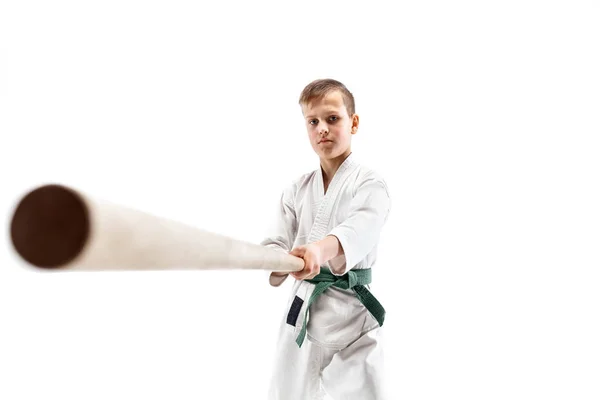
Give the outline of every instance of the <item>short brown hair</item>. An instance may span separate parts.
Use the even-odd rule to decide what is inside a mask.
[[[338,91],[342,94],[343,100],[350,117],[355,113],[355,103],[353,94],[349,91],[345,85],[338,81],[333,79],[318,79],[308,84],[303,90],[298,101],[300,105],[307,104],[315,100],[319,100],[331,92]]]

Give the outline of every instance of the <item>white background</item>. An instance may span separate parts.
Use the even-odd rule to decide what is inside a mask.
[[[126,1],[2,1],[0,8],[0,202],[2,233],[0,276],[0,399],[265,399],[277,330],[291,281],[280,288],[269,288],[264,271],[46,274],[31,270],[15,257],[7,237],[10,213],[18,197],[38,184],[60,181],[96,196],[236,238],[259,243],[275,211],[280,192],[292,179],[319,166],[307,140],[297,99],[303,87],[313,79],[329,77],[343,81],[355,95],[361,125],[352,147],[357,157],[387,178],[394,206],[383,234],[373,289],[386,308],[387,361],[392,399],[600,399],[600,23],[600,6],[595,1],[397,2],[394,7],[373,2],[285,2],[245,1],[203,5],[193,1]]]

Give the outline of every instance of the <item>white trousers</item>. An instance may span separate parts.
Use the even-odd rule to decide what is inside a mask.
[[[326,394],[335,400],[386,400],[384,385],[383,328],[377,326],[358,335],[356,339],[341,348],[333,348],[311,337],[310,330],[301,348],[295,342],[298,331],[284,320],[280,330],[268,400],[324,400]]]

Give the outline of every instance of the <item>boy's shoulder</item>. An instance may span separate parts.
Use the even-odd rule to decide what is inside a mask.
[[[357,168],[358,172],[358,177],[359,177],[366,180],[373,180],[380,181],[384,182],[385,180],[382,174],[377,170],[366,165],[362,164]]]
[[[316,169],[309,172],[304,173],[299,176],[296,177],[293,182],[296,187],[301,187],[307,184],[313,180],[317,175],[317,173],[321,171],[317,169]]]
[[[309,172],[303,173],[290,180],[286,185],[283,190],[283,197],[289,200],[294,199],[297,195],[302,189],[307,187],[314,178],[318,170],[314,170]]]
[[[386,181],[383,175],[380,171],[369,166],[361,163],[355,171],[355,175],[354,184],[355,189],[369,183],[376,183],[382,186],[386,191],[388,190]]]
[[[307,186],[314,178],[319,170],[312,170],[314,171],[307,172],[293,178],[285,188],[284,191],[291,193],[296,193],[302,188]]]

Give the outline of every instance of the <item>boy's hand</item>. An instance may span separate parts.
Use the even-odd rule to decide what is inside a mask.
[[[324,263],[322,251],[319,245],[312,243],[310,244],[304,245],[293,249],[290,254],[303,259],[305,263],[304,269],[300,271],[289,273],[298,280],[311,279],[320,273],[320,266]]]

